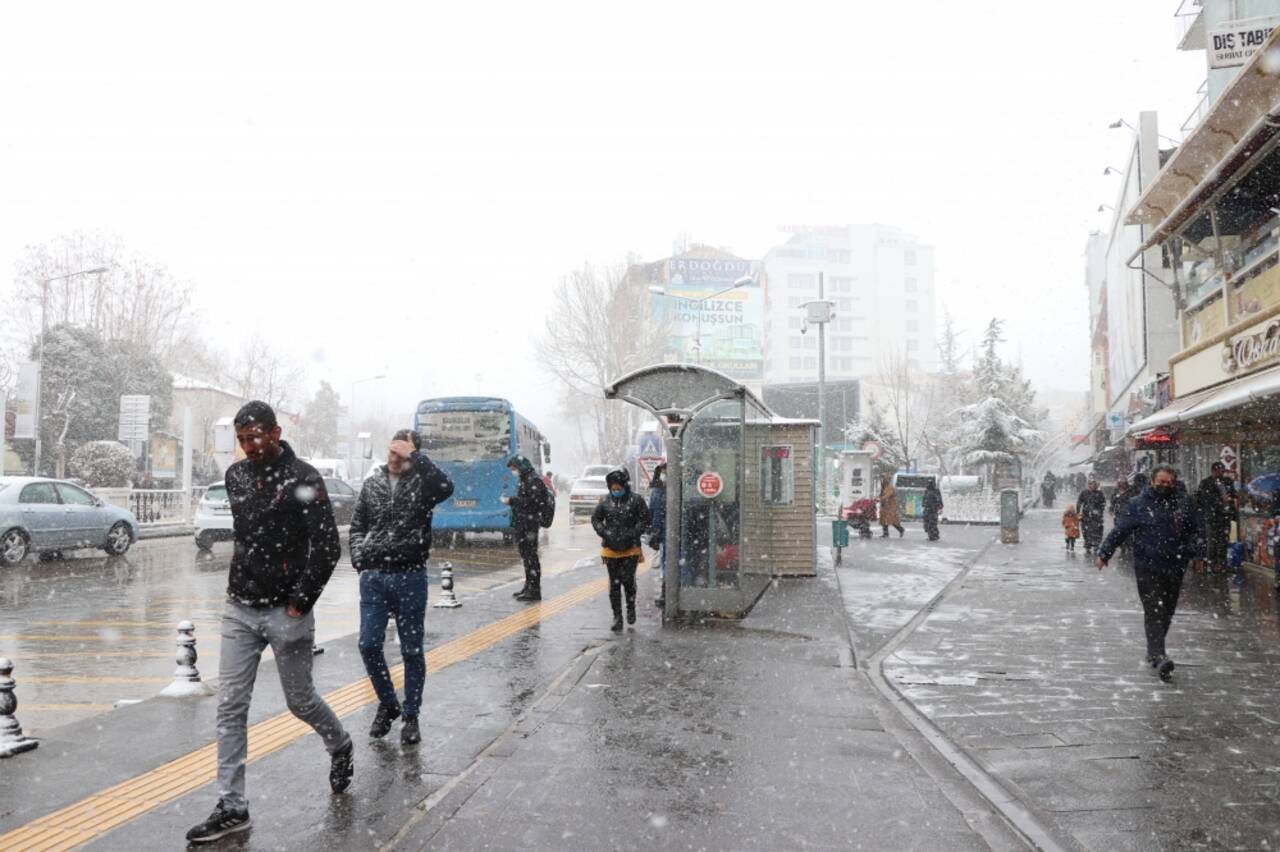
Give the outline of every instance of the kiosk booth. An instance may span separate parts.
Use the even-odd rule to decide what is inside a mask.
[[[667,465],[667,513],[664,623],[684,614],[708,614],[740,618],[747,614],[776,576],[814,576],[816,560],[816,531],[814,459],[816,420],[796,420],[777,417],[745,386],[716,371],[701,366],[664,364],[643,368],[618,379],[605,389],[606,398],[629,402],[655,415],[663,425]]]

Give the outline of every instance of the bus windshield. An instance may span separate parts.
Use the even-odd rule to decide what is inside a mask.
[[[467,462],[505,460],[510,452],[510,419],[508,413],[498,412],[449,412],[422,413],[418,417],[418,428],[423,440],[423,449],[433,460]]]

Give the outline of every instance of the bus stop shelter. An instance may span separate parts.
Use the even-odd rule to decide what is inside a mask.
[[[694,365],[663,364],[641,368],[618,379],[605,389],[606,398],[631,403],[655,415],[664,427],[664,446],[667,463],[667,526],[665,537],[664,623],[685,614],[743,618],[777,576],[813,576],[816,562],[816,533],[814,455],[817,421],[779,418],[744,385],[714,370]]]

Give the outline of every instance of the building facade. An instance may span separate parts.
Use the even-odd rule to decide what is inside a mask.
[[[814,381],[818,366],[818,333],[813,327],[803,332],[804,303],[819,298],[819,278],[821,274],[822,297],[835,303],[835,319],[827,326],[826,375],[831,380],[849,380],[884,373],[886,357],[901,356],[912,370],[926,372],[936,368],[936,310],[933,248],[898,228],[879,224],[789,228],[790,238],[767,253],[763,263],[765,273],[764,378],[770,385]]]

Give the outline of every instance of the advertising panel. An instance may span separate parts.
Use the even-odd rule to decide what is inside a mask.
[[[669,354],[678,362],[700,363],[738,380],[762,380],[763,374],[764,294],[758,277],[756,261],[734,258],[673,257],[667,261],[666,296],[655,300],[655,309],[670,328]],[[733,290],[731,285],[744,276],[752,276],[752,284]]]
[[[34,440],[36,436],[36,403],[39,381],[39,365],[34,362],[27,362],[19,365],[15,393],[15,423],[13,436],[14,440]]]
[[[1141,226],[1125,226],[1119,214],[1115,218],[1106,253],[1106,292],[1108,351],[1111,398],[1108,405],[1124,392],[1146,363],[1144,324],[1145,310],[1145,288],[1141,268],[1129,268],[1127,261],[1141,247],[1142,231]],[[1126,211],[1132,208],[1140,194],[1138,148],[1135,143],[1125,173],[1125,183],[1121,197],[1114,207],[1118,211]]]
[[[153,435],[150,442],[151,462],[151,475],[156,479],[176,479],[178,474],[178,442],[176,438],[160,435]]]
[[[1225,22],[1208,31],[1209,65],[1210,69],[1217,69],[1242,66],[1261,48],[1280,21],[1280,17],[1270,16]]]

